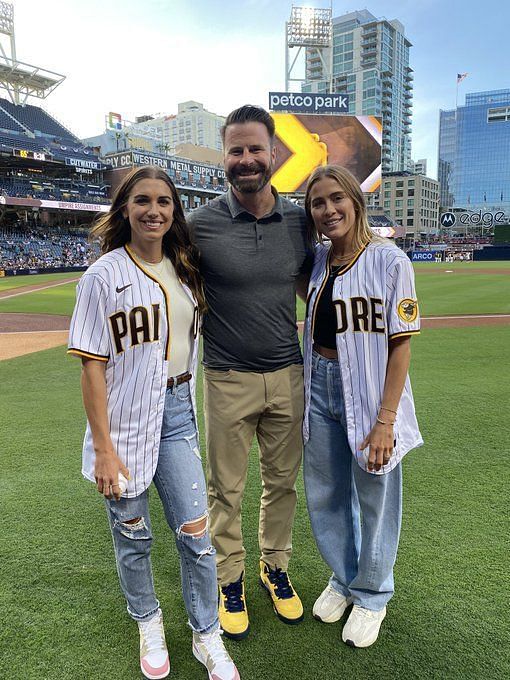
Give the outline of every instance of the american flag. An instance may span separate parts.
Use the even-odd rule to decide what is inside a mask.
[[[459,72],[457,75],[457,85],[461,83],[468,75],[468,72],[460,74]]]

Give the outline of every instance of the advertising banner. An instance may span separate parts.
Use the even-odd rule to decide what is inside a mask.
[[[72,202],[52,200],[23,198],[4,196],[0,196],[0,204],[36,208],[49,208],[69,210],[74,210],[92,212],[108,212],[110,206],[102,204],[90,203]]]
[[[66,157],[65,160],[65,164],[69,166],[73,166],[79,168],[83,168],[87,169],[98,170],[102,167],[100,162],[92,160]]]
[[[355,176],[364,192],[374,192],[379,188],[381,180],[381,157],[382,127],[380,119],[372,116],[357,116],[307,115],[272,113],[276,128],[276,141],[277,155],[272,182],[278,191],[282,193],[304,192],[308,178],[316,167],[328,164],[337,164],[345,167]]]
[[[418,251],[412,251],[411,256],[411,260],[419,262],[435,262],[437,258],[441,258],[441,252],[434,250],[422,250]]]
[[[177,172],[184,172],[189,174],[207,178],[212,178],[225,179],[225,170],[219,167],[195,162],[177,157],[163,157],[148,153],[144,153],[133,151],[109,155],[105,157],[105,162],[113,168],[119,168],[135,166],[154,165],[166,170],[173,170]]]

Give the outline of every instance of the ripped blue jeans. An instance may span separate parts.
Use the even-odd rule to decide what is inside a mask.
[[[190,395],[189,382],[167,389],[158,462],[153,480],[163,505],[167,521],[174,534],[180,560],[182,590],[191,628],[197,632],[209,632],[218,628],[217,595],[217,583],[215,555],[207,529],[202,535],[194,536],[183,531],[183,526],[207,516],[207,495]],[[150,556],[152,537],[148,503],[148,489],[135,498],[122,498],[118,501],[106,500],[120,583],[127,602],[128,613],[137,621],[150,618],[158,610],[159,602],[155,595]],[[138,518],[138,523],[125,523]]]

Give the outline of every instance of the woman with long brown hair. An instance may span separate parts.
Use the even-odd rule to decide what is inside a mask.
[[[192,654],[208,669],[209,676],[223,680],[239,680],[239,675],[221,640],[218,618],[215,555],[208,533],[206,489],[199,450],[194,392],[197,368],[199,316],[205,307],[202,285],[197,266],[198,254],[190,241],[182,207],[173,182],[163,170],[150,166],[130,171],[117,190],[109,212],[92,228],[92,238],[99,239],[102,256],[85,272],[77,288],[77,299],[70,330],[69,353],[82,357],[82,394],[88,421],[83,448],[83,475],[97,485],[97,490],[104,496],[114,545],[118,574],[130,616],[138,623],[140,638],[140,667],[147,678],[166,678],[170,668],[161,611],[154,590],[150,557],[152,537],[148,503],[148,486],[154,481],[169,525],[174,533],[180,559],[183,596],[193,634]]]

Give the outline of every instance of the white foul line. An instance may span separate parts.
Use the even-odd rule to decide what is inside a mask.
[[[43,286],[39,288],[27,291],[20,292],[11,294],[6,296],[0,296],[0,302],[3,300],[22,295],[35,293],[39,291],[58,286],[79,281],[79,279],[72,279],[68,280]]]
[[[69,333],[68,329],[62,329],[60,330],[49,330],[27,331],[0,331],[0,335],[4,335],[13,334],[17,335],[22,334],[31,334],[29,335],[38,334],[61,333]]]
[[[465,314],[467,315],[447,316],[428,316],[420,317],[424,320],[435,320],[442,319],[446,320],[467,319],[473,319],[496,318],[506,318],[510,317],[510,314],[497,314],[477,315]]]

